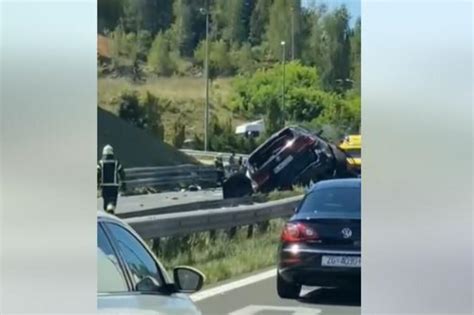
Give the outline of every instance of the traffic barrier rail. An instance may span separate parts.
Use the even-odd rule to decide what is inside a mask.
[[[217,209],[209,209],[145,216],[129,218],[125,219],[143,238],[148,239],[180,235],[184,235],[197,232],[202,232],[219,229],[225,229],[240,226],[250,225],[266,221],[272,219],[290,216],[302,198],[302,196],[297,196],[279,200],[256,204]]]
[[[213,159],[220,155],[224,158],[227,159],[231,156],[231,153],[227,152],[223,152],[205,151],[195,150],[185,149],[181,149],[180,151],[196,158],[201,159],[209,159],[207,160]],[[235,153],[236,160],[237,158],[238,160],[241,156],[243,159],[248,159],[249,155],[245,154],[243,154]]]
[[[138,167],[125,169],[126,178],[125,182],[128,190],[141,187],[153,187],[174,186],[178,186],[196,184],[201,185],[205,184],[210,185],[216,185],[218,180],[218,173],[216,168],[212,166],[188,165],[178,165],[176,166],[148,167]]]
[[[245,197],[237,198],[222,199],[212,200],[207,200],[189,203],[172,205],[168,206],[152,208],[146,209],[123,213],[115,214],[119,217],[124,219],[127,218],[148,216],[162,214],[183,212],[194,211],[204,209],[218,209],[228,207],[233,207],[245,204],[251,204],[253,199],[249,196]]]

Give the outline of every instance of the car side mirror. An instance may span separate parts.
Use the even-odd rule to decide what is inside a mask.
[[[193,268],[184,266],[180,266],[173,269],[173,276],[175,284],[179,292],[186,293],[192,293],[198,291],[202,288],[204,281],[205,277],[202,273],[197,270]]]

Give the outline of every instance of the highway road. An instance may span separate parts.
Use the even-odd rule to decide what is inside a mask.
[[[153,194],[140,195],[119,197],[116,212],[117,214],[160,207],[210,200],[218,200],[223,198],[221,189],[213,189],[211,190],[204,190],[192,192],[188,191],[184,192],[168,192]],[[102,209],[103,205],[103,199],[98,197],[97,206],[98,209]]]
[[[292,300],[280,299],[276,292],[276,270],[273,269],[255,274],[236,281],[229,282],[194,294],[191,297],[202,311],[203,315],[222,315],[226,314],[233,315],[314,315],[318,314],[325,315],[335,314],[340,315],[352,314],[350,315],[360,314],[360,291],[352,291],[348,290],[310,287],[303,287],[299,300]]]

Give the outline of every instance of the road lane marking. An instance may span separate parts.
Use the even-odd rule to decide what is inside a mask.
[[[250,305],[243,308],[230,313],[228,315],[254,315],[259,313],[263,311],[272,311],[280,313],[281,312],[288,312],[288,315],[314,315],[319,314],[323,311],[320,309],[301,307],[287,307],[283,306],[263,305]]]
[[[275,268],[267,271],[244,278],[240,280],[235,281],[219,286],[212,288],[199,292],[190,295],[191,300],[195,302],[209,298],[214,296],[219,295],[232,290],[255,283],[261,281],[268,279],[275,276],[277,272]]]

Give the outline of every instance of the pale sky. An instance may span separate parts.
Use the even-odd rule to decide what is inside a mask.
[[[342,4],[346,5],[347,8],[350,13],[351,17],[351,25],[354,25],[355,22],[358,17],[360,17],[361,13],[361,0],[302,0],[302,5],[305,6],[316,4],[323,4],[323,3],[327,5],[329,9],[333,9],[338,7],[342,5]]]

